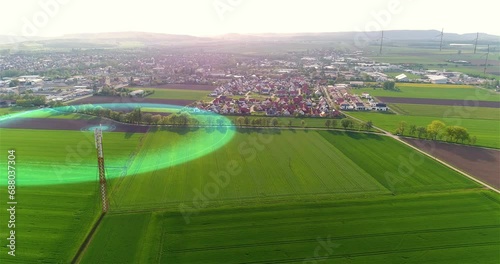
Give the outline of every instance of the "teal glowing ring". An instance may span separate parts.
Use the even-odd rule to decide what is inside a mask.
[[[90,107],[101,107],[113,110],[140,108],[144,109],[163,110],[168,113],[183,111],[187,111],[202,123],[208,119],[213,121],[213,126],[194,128],[177,128],[169,126],[158,126],[154,132],[151,131],[143,135],[142,144],[150,144],[136,149],[136,153],[127,152],[118,154],[112,151],[111,143],[106,140],[112,135],[127,134],[126,132],[112,132],[119,124],[113,125],[111,121],[104,124],[103,135],[105,162],[106,170],[108,179],[150,173],[188,162],[206,155],[220,148],[231,141],[235,133],[235,129],[230,120],[223,116],[210,112],[187,107],[171,105],[142,103],[120,103],[112,104],[76,105],[71,107],[79,108]],[[43,139],[49,143],[41,143],[41,148],[52,148],[51,151],[63,153],[59,159],[48,161],[43,159],[18,162],[19,176],[16,183],[23,186],[65,184],[89,182],[97,180],[97,161],[93,133],[93,129],[97,125],[91,125],[67,133],[69,137],[75,136],[74,143],[62,146],[55,144],[51,146],[51,140],[56,141],[62,135],[54,130],[45,130],[47,138]],[[68,111],[68,106],[51,109],[39,109],[0,116],[0,124],[6,124],[26,118],[49,118],[53,115]],[[85,155],[81,157],[84,162],[68,162],[68,157],[67,149],[76,149],[81,142],[87,142]],[[7,141],[0,141],[1,150],[17,146],[7,146]],[[1,158],[0,166],[5,167],[7,160]],[[224,121],[224,126],[218,127],[216,120]],[[2,180],[0,185],[6,185],[8,181]],[[2,129],[7,134],[9,129]],[[184,130],[183,135],[177,130]],[[169,141],[170,136],[174,142]],[[162,138],[163,140],[155,141]]]

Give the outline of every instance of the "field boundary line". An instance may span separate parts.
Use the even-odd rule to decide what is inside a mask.
[[[492,229],[500,227],[498,225],[486,225],[482,226],[470,226],[449,228],[431,229],[426,229],[412,230],[393,232],[363,234],[344,236],[340,236],[336,237],[332,236],[332,240],[338,241],[343,240],[354,239],[371,238],[391,236],[407,235],[418,234],[427,234],[449,232],[468,230]],[[280,240],[254,243],[249,243],[229,245],[213,246],[191,248],[171,249],[167,249],[167,251],[174,253],[209,251],[222,250],[230,248],[240,248],[260,246],[278,245],[287,244],[295,244],[307,242],[311,242],[316,241],[316,238],[305,238],[303,239]]]
[[[101,213],[98,219],[94,224],[92,228],[81,245],[79,249],[76,253],[71,262],[73,264],[79,263],[84,253],[90,244],[97,229],[102,221],[102,220],[106,214],[105,212],[101,212]]]
[[[142,135],[136,148],[131,152],[129,157],[125,164],[124,169],[120,176],[109,193],[109,198],[114,197],[112,196],[116,191],[116,190],[120,188],[121,184],[128,174],[128,170],[129,170],[137,155],[140,151],[144,145],[144,141],[149,132],[149,128],[148,131]]]

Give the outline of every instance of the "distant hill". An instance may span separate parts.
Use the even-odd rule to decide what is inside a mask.
[[[0,35],[0,44],[8,44],[21,42],[30,41],[35,41],[40,40],[45,38],[37,37],[20,37],[9,35]]]
[[[186,35],[156,33],[140,32],[120,32],[98,33],[73,34],[50,38],[32,37],[28,39],[24,38],[18,38],[10,36],[0,35],[0,44],[7,44],[6,46],[14,41],[26,43],[28,45],[41,45],[49,48],[53,47],[60,48],[82,48],[100,47],[104,48],[121,47],[121,45],[154,46],[177,45],[182,45],[204,43],[218,43],[221,41],[252,41],[256,42],[261,41],[352,41],[361,35],[366,39],[374,41],[380,39],[381,31],[376,32],[334,32],[312,33],[273,33],[251,34],[240,34],[234,33],[210,37],[201,37]],[[388,41],[414,41],[439,40],[441,32],[436,30],[389,30],[384,32],[384,38]],[[472,43],[476,37],[476,33],[459,34],[453,33],[444,33],[444,39],[447,43],[454,42]],[[484,33],[479,33],[479,42],[500,42],[500,37]]]
[[[278,34],[274,33],[254,34],[249,34],[245,35],[239,34],[229,34],[218,36],[218,38],[225,39],[246,39],[250,38],[265,39],[277,39],[282,38],[297,39],[320,40],[352,40],[361,34],[370,39],[380,39],[381,35],[381,31],[374,31],[372,32],[333,32],[311,33],[292,33]],[[401,41],[424,40],[435,40],[441,37],[440,36],[441,32],[436,30],[389,30],[384,32],[384,37],[390,40]],[[452,41],[474,41],[477,33],[469,33],[465,34],[449,33],[445,32],[443,37],[447,42]],[[492,41],[496,42],[500,41],[500,36],[497,36],[484,33],[479,33],[479,40],[484,41]]]
[[[137,32],[110,32],[108,33],[90,33],[76,34],[64,35],[61,39],[92,39],[96,40],[103,39],[108,40],[112,39],[121,40],[155,40],[178,41],[191,41],[202,40],[206,38],[202,38],[188,35],[166,34],[159,33]]]

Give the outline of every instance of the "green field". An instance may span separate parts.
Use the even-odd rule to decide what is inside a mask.
[[[401,121],[405,121],[409,125],[426,126],[434,120],[441,120],[447,125],[458,125],[466,128],[471,136],[477,136],[477,141],[475,145],[480,146],[496,148],[500,148],[500,139],[498,135],[500,135],[500,119],[495,120],[491,119],[453,118],[449,118],[426,116],[419,116],[399,115],[387,113],[373,112],[360,112],[354,111],[347,114],[363,120],[371,120],[375,126],[390,132],[395,132]]]
[[[36,263],[42,261],[46,263],[69,263],[73,257],[83,241],[100,210],[96,183],[74,184],[18,188],[16,196],[17,205],[16,214],[16,256],[12,257],[7,254],[7,241],[3,244],[0,257],[0,263]],[[0,230],[0,235],[5,242],[10,230],[7,227],[8,215],[2,212],[0,219],[2,226]],[[7,210],[6,204],[8,195],[6,186],[2,186],[0,193],[0,201]],[[23,173],[19,173],[18,178],[23,177]],[[6,152],[2,145],[2,154]],[[3,162],[1,167],[5,168]]]
[[[500,256],[493,250],[499,246],[500,221],[491,212],[499,207],[499,197],[491,192],[479,190],[477,184],[424,156],[420,156],[412,174],[398,173],[401,160],[415,153],[407,147],[388,137],[368,134],[320,131],[282,130],[267,134],[265,142],[257,141],[264,131],[241,129],[227,145],[211,154],[183,164],[113,181],[113,209],[102,224],[81,263],[103,263],[127,261],[153,263],[299,263],[313,256],[319,239],[324,238],[340,245],[324,258],[357,263],[397,261],[403,259],[449,262],[459,251],[467,249],[471,255],[486,261],[496,261]],[[145,164],[141,157],[162,148],[174,132],[158,131],[149,133],[143,143],[156,142],[137,154],[141,167]],[[254,138],[260,147],[249,147]],[[225,172],[227,177],[211,177]]]
[[[420,84],[414,83],[398,83],[397,86],[399,88],[407,88],[405,87],[414,88],[430,88],[449,89],[451,88],[456,89],[475,89],[475,87],[471,85],[451,84],[440,84],[422,83],[418,83]]]
[[[20,165],[17,171],[25,176],[18,179],[18,184],[27,186],[49,184],[60,184],[92,181],[96,178],[95,147],[93,132],[70,131],[64,130],[40,130],[18,129],[0,129],[1,145],[2,149],[14,148],[18,154],[17,161]],[[130,156],[136,149],[143,134],[133,133],[106,132],[102,136],[106,138],[104,145],[106,152],[106,163],[108,171],[108,178],[119,177],[126,165]],[[4,166],[7,158],[3,155],[0,160],[0,166]],[[3,181],[0,186],[6,186]],[[3,141],[6,137],[10,141]]]
[[[436,105],[414,104],[390,104],[390,109],[395,112],[399,114],[413,116],[426,116],[440,118],[446,117],[449,118],[480,119],[500,120],[500,108],[477,107],[467,106],[454,106]]]
[[[16,224],[17,257],[11,258],[3,249],[0,258],[0,263],[33,263],[41,261],[48,263],[69,263],[80,246],[96,217],[100,213],[97,179],[97,169],[95,163],[95,148],[92,134],[78,131],[53,131],[14,129],[0,129],[0,167],[7,171],[7,150],[14,149],[16,154],[17,191],[16,198],[18,205]],[[119,176],[122,171],[119,167],[125,167],[127,160],[119,157],[123,154],[128,155],[136,148],[139,140],[140,134],[128,135],[124,133],[104,133],[105,143],[108,171],[108,176]],[[7,198],[7,181],[2,180],[0,187],[0,202],[5,205]],[[7,214],[2,213],[1,220],[0,236],[5,239],[9,230],[6,228]],[[71,182],[81,182],[75,185]]]
[[[381,184],[342,154],[339,150],[332,147],[325,138],[315,132],[279,130],[257,130],[243,129],[224,147],[198,159],[165,169],[154,169],[147,173],[139,174],[116,181],[113,196],[117,204],[117,209],[122,210],[130,208],[154,208],[168,205],[178,207],[180,202],[191,202],[196,193],[195,189],[203,190],[204,186],[216,181],[212,175],[223,173],[229,173],[227,167],[236,166],[239,173],[230,176],[231,188],[222,188],[212,204],[218,204],[228,200],[241,201],[248,199],[257,200],[275,196],[288,196],[326,194],[385,193],[389,192]],[[168,130],[148,134],[143,143],[148,148],[142,148],[128,171],[133,172],[144,167],[155,166],[165,160],[169,160],[168,154],[158,155],[160,150],[166,148],[180,136]],[[153,153],[157,153],[153,159],[146,159]],[[190,137],[189,133],[182,137]],[[310,143],[304,145],[304,140]]]
[[[108,176],[125,173],[130,176],[109,179],[110,213],[105,217],[82,259],[82,263],[249,263],[300,263],[313,257],[320,240],[335,243],[335,248],[321,252],[326,261],[362,263],[371,262],[387,263],[403,260],[451,263],[459,256],[484,262],[494,262],[500,259],[498,254],[500,226],[499,219],[500,197],[492,192],[481,190],[479,185],[425,156],[417,155],[413,173],[407,174],[400,171],[401,160],[415,154],[413,150],[388,137],[363,133],[277,129],[237,129],[221,149],[216,145],[207,149],[201,142],[224,138],[228,128],[186,129],[152,129],[146,134],[104,133]],[[88,133],[77,131],[55,131],[0,129],[0,137],[12,139],[0,142],[2,152],[16,146],[20,186],[23,176],[43,178],[49,185],[26,186],[19,190],[19,203],[23,205],[19,212],[19,252],[30,252],[15,259],[20,264],[40,261],[66,263],[71,260],[100,211],[96,168],[93,164],[96,150],[83,151],[90,142]],[[0,191],[0,202],[6,203],[6,187]],[[73,185],[75,174],[86,181]],[[72,149],[77,149],[79,145],[81,153],[76,158]],[[2,254],[0,261],[8,261],[8,255]],[[70,175],[58,173],[62,170],[70,170]],[[6,161],[3,155],[0,166],[5,167]],[[5,229],[1,229],[0,236],[6,236]],[[24,227],[33,227],[28,233]]]
[[[402,85],[398,83],[396,85],[401,91],[394,91],[384,90],[380,88],[375,89],[373,88],[368,88],[352,89],[351,91],[356,94],[368,93],[372,96],[408,98],[421,98],[442,99],[446,99],[474,101],[491,101],[500,102],[500,94],[480,88],[466,88],[466,86],[461,88],[449,88],[445,85],[440,86],[432,85],[428,87],[424,84],[420,84]]]
[[[174,89],[170,89],[148,88],[138,88],[133,90],[137,90],[154,91],[154,94],[147,96],[147,98],[158,99],[162,99],[183,100],[202,100],[207,98],[210,91],[200,90],[196,90]]]
[[[499,247],[500,225],[500,201],[498,196],[486,191],[473,191],[461,193],[446,193],[346,200],[321,200],[298,203],[287,201],[278,204],[202,210],[188,225],[177,211],[157,211],[134,214],[112,214],[106,217],[81,263],[110,263],[114,262],[155,263],[307,263],[316,257],[329,263],[450,263],[465,262],[497,263],[500,259]]]
[[[211,176],[227,170],[227,166],[237,165],[239,173],[229,176],[230,188],[220,188],[217,196],[212,201],[212,205],[223,204],[227,201],[243,202],[248,199],[258,202],[274,196],[289,196],[297,198],[306,195],[350,195],[364,193],[412,192],[421,190],[459,189],[473,186],[469,181],[429,159],[422,157],[426,166],[422,166],[410,179],[395,186],[385,177],[386,172],[397,172],[399,163],[398,156],[408,156],[411,150],[392,139],[377,135],[367,135],[355,133],[302,131],[278,130],[274,133],[264,130],[259,133],[255,130],[243,129],[234,136],[233,140],[222,148],[198,159],[162,170],[158,168],[148,173],[138,174],[117,181],[113,194],[118,210],[127,210],[131,208],[155,208],[168,205],[179,206],[180,202],[191,205],[197,189],[202,191],[205,185],[218,181]],[[167,131],[160,131],[153,133],[149,133],[144,140],[144,147],[128,170],[132,172],[151,165],[160,164],[169,156],[158,154],[161,149],[166,148],[171,140],[177,137],[175,133]],[[376,168],[371,167],[370,163],[364,163],[361,159],[381,159]],[[156,152],[153,160],[144,158]],[[379,153],[380,149],[392,150]],[[360,156],[355,153],[365,153]],[[257,143],[254,148],[254,139]],[[352,151],[356,152],[351,156]]]

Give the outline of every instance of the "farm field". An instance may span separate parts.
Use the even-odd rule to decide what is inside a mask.
[[[213,90],[217,87],[212,85],[196,84],[177,84],[173,83],[171,84],[167,84],[159,85],[148,87],[146,88],[157,89],[164,89],[185,90],[207,91],[208,93],[213,91]],[[131,87],[129,88],[134,88],[141,89],[141,87]]]
[[[476,146],[480,146],[496,148],[500,148],[500,139],[498,136],[500,133],[500,119],[495,120],[491,119],[478,119],[456,118],[440,118],[429,116],[419,116],[399,115],[387,113],[363,112],[353,111],[348,113],[348,114],[365,121],[371,120],[375,126],[388,131],[391,132],[395,131],[401,121],[405,121],[409,125],[425,126],[429,124],[434,120],[441,120],[447,125],[457,125],[465,127],[471,136],[476,136],[477,138]]]
[[[0,129],[0,152],[5,153],[10,149],[16,149],[17,192],[16,197],[18,204],[16,223],[17,256],[13,258],[5,253],[0,255],[0,263],[34,263],[42,260],[48,263],[69,263],[80,246],[100,211],[95,158],[95,148],[92,134],[78,131],[59,131],[15,129]],[[119,176],[127,160],[119,156],[124,155],[128,156],[135,148],[140,138],[140,134],[128,135],[124,133],[104,133],[106,153],[109,157],[106,161],[109,166],[107,170],[109,177]],[[5,205],[8,196],[7,192],[6,181],[1,181],[0,186],[0,202]],[[6,168],[7,156],[3,154],[0,157],[0,168]],[[0,237],[7,237],[8,228],[0,228]],[[6,223],[8,214],[2,213],[0,217],[2,225]]]
[[[481,119],[500,120],[500,108],[477,107],[467,106],[457,106],[437,105],[415,104],[390,104],[390,109],[398,113],[399,114],[413,116],[427,116],[441,118],[445,117],[450,118],[477,119]]]
[[[46,263],[69,263],[80,246],[100,211],[97,184],[92,183],[69,184],[46,186],[27,186],[19,188],[16,197],[18,203],[16,213],[16,256],[12,257],[6,253],[5,242],[0,259],[0,263],[36,263],[42,260]],[[5,240],[8,236],[7,224],[9,215],[2,212],[0,219],[2,226],[0,230],[0,236]],[[7,208],[6,204],[8,195],[6,186],[2,185],[0,191],[0,202]],[[21,162],[18,162],[19,178],[34,172],[27,170],[22,170]],[[1,148],[2,153],[8,153],[3,142]],[[3,160],[0,167],[5,168]],[[20,160],[23,152],[19,152]]]
[[[169,147],[178,135],[171,131],[149,132],[144,140],[142,151],[138,153],[128,172],[135,175],[114,180],[112,198],[116,203],[115,209],[119,211],[140,208],[195,207],[197,194],[206,192],[205,186],[215,184],[219,186],[217,194],[213,196],[207,206],[219,206],[229,203],[260,203],[280,197],[284,199],[300,199],[311,196],[354,196],[372,194],[383,194],[473,188],[478,186],[469,180],[426,157],[422,157],[422,164],[411,178],[398,182],[386,177],[386,173],[398,171],[399,162],[398,156],[408,157],[412,150],[385,136],[354,133],[293,130],[268,130],[238,129],[234,137],[228,144],[212,153],[188,162],[165,168],[162,161],[173,159],[167,154],[161,154],[160,150]],[[144,173],[133,173],[136,169],[152,166],[152,170]],[[362,162],[368,158],[378,161],[371,163]],[[154,156],[154,159],[144,159],[148,156]]]
[[[8,113],[12,112],[12,109],[10,108],[0,108],[0,115],[8,114]]]
[[[2,149],[14,148],[18,154],[17,159],[19,173],[24,173],[24,177],[20,177],[17,184],[27,186],[49,184],[58,184],[91,181],[96,179],[95,146],[93,132],[88,132],[61,130],[5,129],[1,128],[0,133]],[[139,133],[109,132],[103,132],[106,139],[104,143],[108,173],[109,178],[118,177],[126,164],[132,152],[136,150],[141,138],[145,134]],[[0,161],[0,166],[6,166],[6,157],[2,155]],[[9,138],[9,142],[2,139]],[[3,187],[6,183],[0,183]]]
[[[131,104],[137,103],[139,104],[143,103],[156,104],[163,104],[183,106],[191,104],[195,100],[179,99],[166,99],[154,98],[144,97],[146,98],[138,97],[129,97],[107,96],[93,96],[73,101],[68,105],[98,104],[116,104],[120,103]]]
[[[438,88],[433,85],[427,88],[425,84],[413,84],[412,86],[406,85],[400,85],[399,83],[395,85],[402,91],[394,91],[384,90],[380,88],[375,89],[369,88],[351,89],[351,92],[356,94],[369,93],[371,96],[413,98],[422,98],[445,99],[461,100],[484,101],[489,101],[500,102],[500,94],[480,88],[446,88],[446,84]]]
[[[426,157],[419,159],[411,178],[397,173],[401,157],[408,157],[412,150],[388,137],[369,134],[324,131],[257,129],[229,129],[225,128],[177,129],[153,129],[146,133],[104,132],[104,148],[108,176],[111,211],[104,219],[82,259],[82,263],[166,262],[187,263],[255,262],[300,263],[313,257],[319,239],[339,244],[331,251],[322,251],[328,261],[351,259],[356,263],[414,258],[432,261],[445,261],[467,248],[468,257],[476,256],[485,261],[496,261],[499,256],[491,253],[498,248],[498,216],[499,197],[491,192],[481,190],[479,185]],[[16,146],[19,175],[30,176],[17,182],[24,190],[19,192],[19,203],[27,204],[21,211],[30,218],[19,219],[19,227],[34,226],[28,235],[20,234],[18,239],[34,248],[33,255],[18,257],[19,263],[31,263],[42,259],[51,262],[70,262],[100,212],[93,137],[91,132],[12,129],[0,129],[0,138],[14,139],[0,142],[1,150]],[[202,143],[221,140],[221,144],[207,145]],[[56,255],[51,252],[59,249],[65,250]],[[6,190],[1,190],[0,195],[7,197]],[[393,241],[402,241],[395,248]],[[6,164],[4,155],[0,167]],[[62,162],[54,167],[54,160]],[[422,236],[433,243],[422,241]],[[59,227],[53,224],[61,220]]]
[[[142,149],[128,171],[136,175],[116,180],[113,197],[116,201],[118,210],[126,210],[130,208],[154,208],[168,206],[178,207],[181,202],[190,207],[198,189],[203,192],[206,185],[216,183],[221,187],[212,204],[220,204],[230,200],[240,202],[250,199],[257,201],[276,196],[294,196],[324,194],[389,193],[387,189],[331,145],[325,139],[315,132],[279,130],[269,130],[241,129],[236,132],[233,139],[223,147],[188,163],[184,163],[162,169],[164,160],[169,161],[176,157],[159,153],[161,149],[171,148],[172,142],[181,135],[173,131],[165,131],[149,132],[144,141]],[[151,166],[151,172],[137,174],[132,172]],[[195,151],[187,150],[176,155],[185,156]],[[218,138],[219,130],[213,130],[212,134]],[[154,156],[154,159],[144,159],[150,156]],[[188,133],[183,137],[190,137]],[[310,143],[304,145],[305,141]]]
[[[32,108],[10,107],[6,107],[4,108],[0,108],[0,116],[8,114],[17,113],[31,110],[35,110],[39,108]]]
[[[452,165],[482,181],[497,189],[500,189],[500,165],[500,150],[490,149],[439,142],[434,142],[426,140],[420,140],[416,139],[404,138],[406,142]]]
[[[188,100],[195,101],[204,99],[208,98],[209,91],[203,90],[197,90],[177,89],[173,89],[151,88],[141,88],[139,89],[131,89],[133,90],[137,90],[154,91],[154,94],[149,95],[145,98],[158,99],[183,100]]]
[[[241,207],[213,208],[204,209],[187,224],[177,211],[158,211],[137,213],[111,214],[106,217],[81,263],[104,263],[130,261],[138,263],[306,263],[320,261],[328,263],[456,263],[457,259],[463,262],[497,263],[500,259],[499,247],[500,225],[500,198],[491,191],[477,191],[449,192],[417,195],[411,194],[360,199],[336,200],[318,200],[313,202],[297,203],[287,201],[277,204]]]
[[[395,97],[389,97],[377,96],[377,99],[382,102],[390,104],[420,104],[427,105],[450,106],[463,107],[486,108],[500,108],[500,102],[488,101],[478,101],[470,99],[464,100],[445,99],[423,98],[417,98]]]

